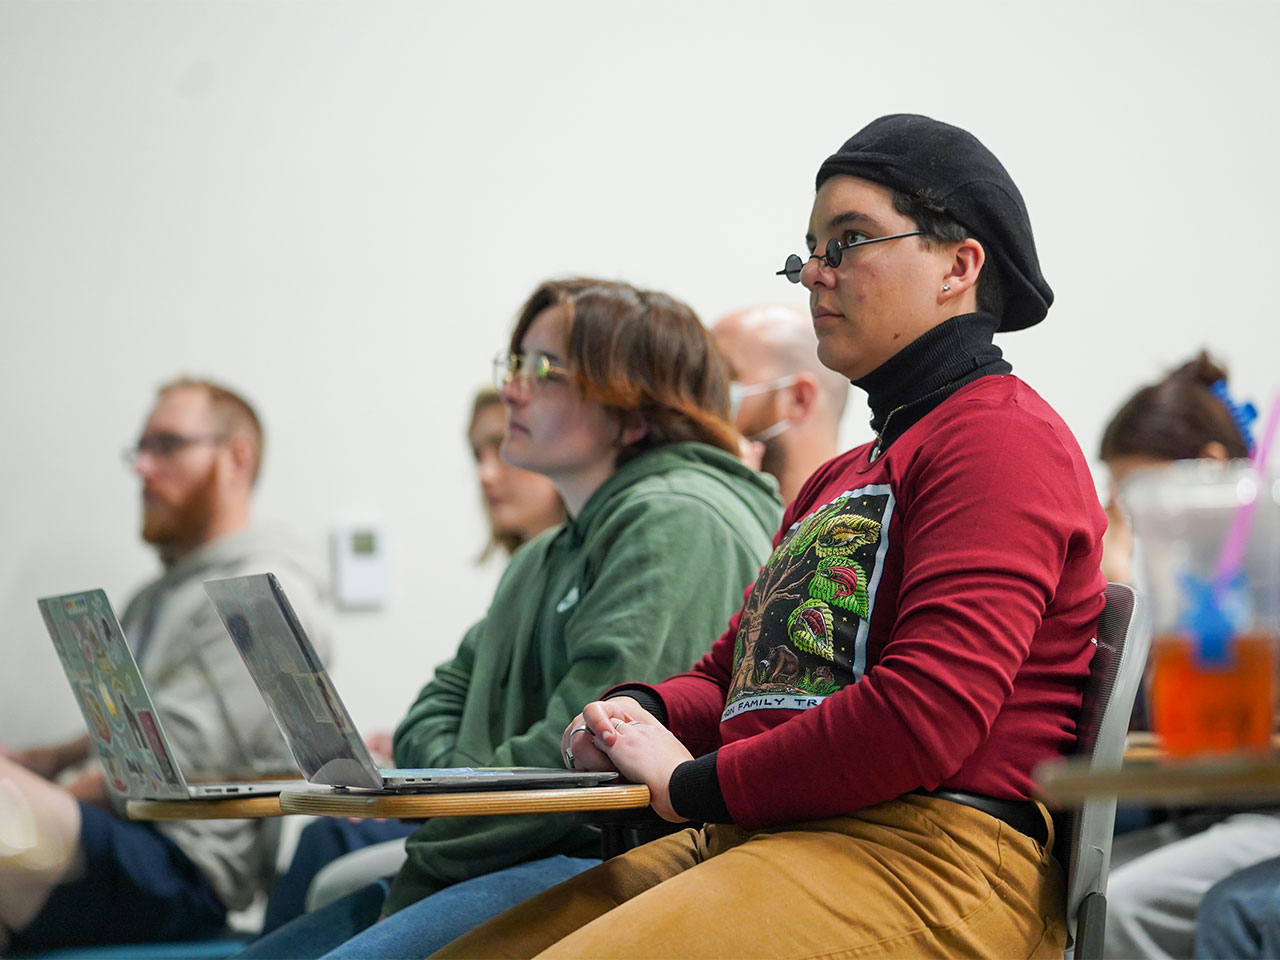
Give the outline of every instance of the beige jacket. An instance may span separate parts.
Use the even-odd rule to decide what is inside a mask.
[[[294,768],[289,751],[256,686],[201,586],[206,579],[275,572],[323,661],[330,664],[332,648],[327,584],[318,564],[299,545],[277,531],[246,529],[221,537],[179,560],[159,579],[144,587],[129,603],[121,620],[182,771],[188,779],[233,779]],[[204,873],[229,909],[246,907],[274,865],[274,821],[208,820],[163,823],[160,827]]]

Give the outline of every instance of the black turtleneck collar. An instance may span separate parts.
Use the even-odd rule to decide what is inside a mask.
[[[871,455],[873,460],[910,427],[957,390],[983,376],[1011,373],[1012,368],[992,340],[1000,322],[996,316],[981,312],[952,317],[926,332],[862,379],[852,381],[853,385],[867,392],[872,415],[871,426],[878,436]]]

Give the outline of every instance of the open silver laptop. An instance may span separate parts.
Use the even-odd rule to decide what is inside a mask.
[[[553,767],[490,767],[378,769],[273,573],[266,574],[204,581],[205,589],[261,691],[303,773],[311,783],[344,788],[405,791],[511,789],[539,786],[586,786],[617,779],[617,773],[576,771]]]
[[[205,783],[187,781],[166,737],[159,712],[155,708],[131,650],[105,593],[99,589],[39,599],[39,608],[103,764],[107,784],[114,793],[127,799],[202,799],[216,797],[278,794],[282,788],[302,783],[297,779]]]

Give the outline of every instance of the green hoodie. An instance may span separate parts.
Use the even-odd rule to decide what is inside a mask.
[[[619,681],[657,681],[688,668],[723,631],[768,554],[781,511],[773,479],[751,471],[730,455],[701,443],[680,443],[656,448],[624,464],[591,496],[579,516],[531,541],[514,555],[497,588],[487,616],[467,632],[455,658],[439,667],[398,729],[394,741],[395,761],[402,766],[525,765],[559,766],[561,732],[585,704]],[[570,814],[436,819],[425,822],[407,841],[408,858],[393,884],[384,909],[389,914],[453,883],[551,855],[599,856],[599,833]]]

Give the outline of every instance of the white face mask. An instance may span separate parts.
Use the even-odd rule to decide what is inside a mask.
[[[765,443],[775,438],[790,428],[793,423],[788,419],[784,418],[762,431],[746,438],[750,441],[754,442]]]
[[[745,385],[733,380],[729,384],[730,419],[735,420],[743,399],[748,397],[772,392],[793,385],[798,379],[796,375],[792,374],[756,384]]]
[[[797,382],[797,375],[791,374],[760,383],[745,385],[735,382],[729,383],[730,419],[735,421],[743,399],[747,397],[769,393],[788,387]],[[746,437],[750,441],[763,443],[775,438],[788,429],[792,425],[790,420],[784,418],[762,431]]]

